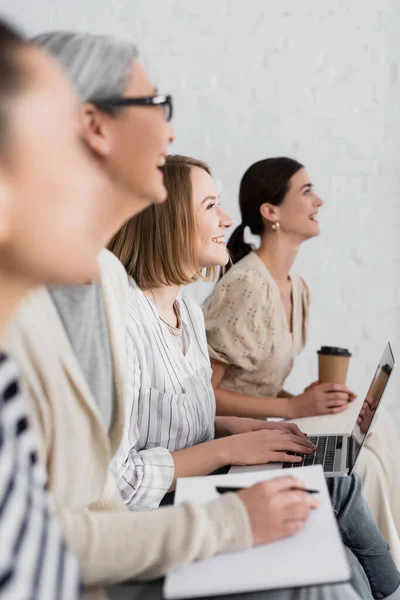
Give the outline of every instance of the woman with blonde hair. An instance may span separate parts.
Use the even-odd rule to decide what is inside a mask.
[[[183,287],[197,280],[212,278],[217,265],[225,265],[228,260],[224,239],[225,231],[232,221],[220,208],[216,186],[207,165],[201,161],[181,156],[169,156],[164,167],[164,180],[169,197],[164,205],[153,206],[124,225],[109,246],[127,269],[129,280],[127,420],[122,444],[113,462],[113,471],[123,497],[132,510],[158,507],[167,492],[173,490],[177,476],[204,475],[232,464],[266,463],[279,455],[283,461],[296,462],[298,457],[290,456],[285,451],[313,452],[313,446],[294,425],[270,424],[256,420],[231,417],[215,417],[215,399],[210,379],[211,375],[202,312],[195,302],[181,292]]]

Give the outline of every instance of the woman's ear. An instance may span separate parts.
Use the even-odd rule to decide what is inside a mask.
[[[264,220],[268,221],[270,223],[274,223],[278,221],[279,220],[279,216],[277,208],[273,205],[268,203],[265,203],[260,206],[260,213]]]
[[[92,104],[87,103],[82,106],[81,113],[81,128],[82,136],[85,141],[94,154],[102,158],[108,156],[111,151],[111,136],[108,125],[108,120],[112,117],[100,111]]]

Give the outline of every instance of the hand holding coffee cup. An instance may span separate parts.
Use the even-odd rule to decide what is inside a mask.
[[[305,389],[304,393],[293,398],[290,404],[290,418],[294,418],[338,413],[347,409],[349,402],[353,401],[356,396],[347,388],[346,384],[349,362],[351,355],[349,351],[345,349],[323,346],[319,352],[319,380],[313,383]]]

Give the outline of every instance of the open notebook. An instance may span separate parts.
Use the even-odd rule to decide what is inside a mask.
[[[284,588],[349,581],[351,575],[333,512],[327,487],[321,466],[297,468],[295,476],[303,481],[307,487],[319,490],[318,498],[321,504],[320,508],[314,511],[300,534],[290,538],[248,550],[214,557],[182,568],[168,575],[165,582],[164,593],[166,599],[176,599]],[[285,471],[276,471],[221,475],[178,479],[176,492],[175,503],[189,501],[201,503],[213,500],[219,495],[214,486],[230,486],[247,487],[259,481],[286,475]]]

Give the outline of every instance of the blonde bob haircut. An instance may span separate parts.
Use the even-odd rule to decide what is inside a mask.
[[[166,163],[163,169],[165,186],[169,197],[164,203],[153,205],[128,221],[112,239],[108,247],[120,260],[128,273],[142,290],[173,285],[186,285],[199,280],[215,280],[217,267],[209,267],[202,272],[198,260],[196,217],[193,202],[191,172],[192,168],[199,168],[211,175],[209,167],[203,162],[189,157],[178,155],[171,155],[166,158]]]

